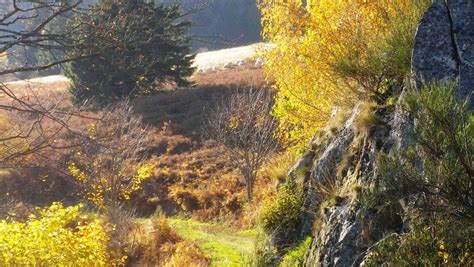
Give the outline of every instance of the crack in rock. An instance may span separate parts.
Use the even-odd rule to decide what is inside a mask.
[[[420,88],[424,83],[428,83],[434,81],[458,81],[458,96],[462,98],[470,97],[469,102],[471,108],[474,108],[474,99],[472,95],[474,87],[474,1],[470,0],[438,0],[427,10],[420,23],[416,34],[412,60],[412,74],[416,87]]]

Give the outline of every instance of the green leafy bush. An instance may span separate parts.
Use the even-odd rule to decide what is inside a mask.
[[[459,265],[470,266],[474,263],[474,194],[474,116],[473,111],[469,109],[467,100],[461,101],[456,94],[456,83],[434,83],[426,86],[419,91],[413,91],[408,94],[405,103],[405,107],[416,123],[413,126],[414,133],[413,143],[404,151],[399,151],[398,157],[383,157],[379,164],[387,193],[396,198],[408,200],[404,215],[410,223],[408,232],[401,234],[390,234],[381,240],[370,253],[366,261],[369,266],[437,266],[444,265],[455,266]]]
[[[312,237],[308,237],[301,241],[299,245],[288,251],[283,257],[279,265],[279,266],[284,267],[289,267],[302,266],[304,258],[305,255],[310,246],[312,241]]]
[[[290,181],[283,185],[277,194],[265,200],[262,206],[260,217],[261,224],[266,233],[271,234],[278,231],[285,231],[289,229],[298,229],[301,219],[302,208],[304,200],[304,196],[302,188],[293,182]]]

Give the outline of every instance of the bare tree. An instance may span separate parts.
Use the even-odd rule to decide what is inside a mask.
[[[141,181],[147,178],[152,170],[152,166],[145,163],[147,159],[146,146],[148,139],[148,133],[146,125],[142,122],[142,118],[134,113],[130,104],[127,101],[111,105],[103,110],[101,120],[84,120],[84,132],[88,133],[89,142],[85,142],[79,147],[75,148],[68,158],[68,167],[71,175],[75,178],[82,188],[86,198],[100,207],[119,206],[122,200],[127,200],[133,192],[140,188]]]
[[[59,1],[42,0],[36,1],[29,1],[11,0],[4,2],[0,0],[0,55],[8,55],[8,61],[0,65],[0,80],[5,81],[8,76],[15,76],[19,74],[37,72],[67,63],[91,57],[95,57],[104,53],[109,53],[121,45],[113,42],[104,42],[99,46],[92,44],[87,52],[76,54],[69,52],[75,48],[81,47],[88,36],[78,34],[73,27],[65,27],[74,16],[89,14],[89,7],[83,4],[83,0]],[[0,83],[0,149],[0,168],[9,168],[17,165],[23,157],[45,151],[68,149],[88,141],[78,127],[71,125],[71,119],[86,117],[100,121],[104,120],[99,113],[84,113],[84,109],[80,107],[73,107],[63,101],[48,97],[48,88],[30,88],[25,83],[26,90],[14,88],[10,83]],[[48,55],[45,60],[37,61],[28,56],[28,52],[32,49]],[[56,141],[67,135],[71,138],[67,144],[61,144]],[[31,87],[39,87],[33,83]]]
[[[0,5],[0,53],[7,53],[9,58],[10,62],[0,70],[0,75],[13,74],[17,74],[22,72],[41,71],[65,63],[77,60],[76,58],[66,56],[59,58],[52,56],[49,59],[42,62],[35,62],[25,54],[28,49],[36,49],[45,53],[49,53],[54,54],[60,51],[64,52],[68,47],[68,43],[67,39],[73,37],[68,31],[64,24],[71,15],[82,11],[80,7],[82,0],[64,1],[42,1],[30,2],[15,0],[10,1],[12,2]],[[62,22],[61,30],[52,31],[53,28],[57,28],[58,22]],[[81,57],[88,57],[92,55],[81,55]]]
[[[270,154],[279,148],[278,136],[277,131],[278,125],[278,121],[269,114],[272,108],[272,95],[270,91],[265,89],[247,90],[231,95],[230,99],[221,101],[212,112],[206,124],[205,130],[208,135],[226,148],[231,158],[241,173],[247,186],[247,193],[248,201],[251,202],[253,197],[253,190],[258,171]]]
[[[21,165],[20,159],[32,154],[54,150],[58,150],[70,148],[78,145],[86,140],[78,126],[77,128],[70,123],[74,117],[81,117],[100,120],[101,114],[91,114],[81,113],[83,109],[76,107],[72,107],[64,102],[68,101],[66,96],[54,96],[54,93],[44,94],[39,95],[37,90],[29,88],[23,88],[21,93],[15,92],[4,85],[0,84],[0,168],[8,168],[17,167]],[[62,139],[67,139],[70,141],[66,143],[57,142]]]
[[[72,62],[102,55],[123,47],[137,45],[134,39],[118,43],[113,40],[102,40],[100,44],[85,42],[89,37],[78,33],[74,27],[66,27],[76,16],[87,16],[90,12],[91,0],[70,0],[64,1],[42,0],[35,1],[13,0],[0,0],[0,57],[7,55],[9,62],[0,63],[0,81],[6,81],[7,77],[15,76],[22,73],[38,72]],[[84,113],[84,109],[80,107],[73,107],[53,98],[48,98],[48,88],[17,90],[8,83],[0,82],[0,168],[7,168],[16,167],[23,157],[43,151],[49,151],[67,149],[78,146],[87,141],[87,136],[83,136],[79,128],[71,125],[72,118],[82,118],[86,116],[102,122],[102,114]],[[32,49],[48,55],[45,60],[35,61],[26,54]],[[207,6],[207,1],[203,0],[201,5],[190,10],[186,10],[183,17],[203,9]],[[62,144],[56,141],[67,135],[70,139],[78,142]],[[76,48],[86,52],[78,54],[70,52]],[[106,29],[102,28],[97,31],[111,31],[114,29]],[[85,19],[82,23],[94,23]]]
[[[64,53],[68,48],[70,34],[64,26],[65,22],[74,14],[85,11],[81,8],[82,0],[64,1],[29,1],[11,0],[0,3],[0,53],[3,57],[7,56],[8,60],[0,65],[0,79],[4,81],[9,77],[24,73],[30,73],[48,69],[78,59],[77,57],[68,57]],[[25,83],[21,89],[13,88],[9,83],[0,83],[0,152],[0,168],[18,167],[24,157],[41,151],[67,149],[80,144],[72,142],[61,144],[57,141],[63,135],[79,136],[80,132],[72,128],[69,122],[75,116],[81,116],[81,108],[76,108],[66,105],[64,101],[50,96],[50,92],[41,94],[42,89],[36,90]],[[35,50],[52,56],[47,56],[45,60],[39,61],[33,60],[29,57],[27,51]],[[62,30],[52,30],[57,28],[59,24]],[[91,56],[83,54],[80,58]]]

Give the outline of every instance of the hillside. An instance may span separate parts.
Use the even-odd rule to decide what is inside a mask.
[[[163,177],[175,177],[165,185],[158,183],[149,189],[158,192],[163,190],[171,194],[168,184],[177,190],[192,190],[199,194],[204,181],[211,186],[218,186],[221,182],[215,183],[212,177],[221,176],[228,176],[229,182],[235,179],[236,189],[239,193],[243,188],[231,168],[225,166],[226,160],[220,156],[222,152],[216,145],[202,139],[202,124],[208,110],[212,107],[214,102],[227,97],[235,92],[249,88],[259,88],[266,87],[261,66],[255,66],[256,45],[201,53],[197,55],[195,65],[198,70],[191,79],[197,84],[196,88],[175,91],[144,98],[134,99],[135,112],[143,117],[146,123],[152,126],[152,142],[148,144],[153,159],[158,166],[155,179],[159,180]],[[47,98],[55,99],[62,105],[70,106],[67,91],[69,84],[67,77],[58,75],[27,80],[5,83],[18,97],[34,95],[39,101],[43,101]],[[207,212],[224,212],[219,210],[222,204],[239,196],[230,191],[223,199],[216,203],[220,207],[209,207],[212,211]],[[195,172],[197,168],[203,168],[195,184],[189,180],[184,183],[186,175]],[[143,206],[144,212],[153,211],[156,207],[149,207]],[[202,215],[212,217],[219,214]],[[217,164],[218,169],[209,167]],[[169,195],[164,201],[171,200]],[[153,199],[154,196],[143,196]],[[242,62],[239,66],[235,61]],[[239,204],[244,200],[238,199]],[[171,202],[176,204],[176,199]]]
[[[195,88],[164,92],[158,95],[133,99],[134,114],[142,117],[148,128],[148,142],[146,146],[150,163],[156,166],[152,176],[143,183],[141,190],[134,194],[133,200],[130,204],[133,208],[135,216],[153,216],[158,209],[163,215],[183,217],[168,221],[179,235],[202,250],[205,256],[212,260],[212,266],[240,266],[235,261],[242,262],[249,256],[254,239],[254,233],[230,234],[220,227],[205,222],[231,220],[230,227],[237,229],[241,227],[253,229],[255,222],[255,215],[244,213],[246,208],[245,187],[222,147],[203,135],[202,126],[210,109],[219,101],[243,90],[266,87],[261,66],[255,66],[253,46],[199,54],[196,61],[199,71],[194,74],[192,79],[196,84]],[[47,203],[66,198],[74,202],[73,192],[77,191],[67,176],[54,170],[61,167],[61,154],[67,155],[69,151],[64,153],[44,155],[50,159],[50,163],[45,164],[39,159],[31,159],[37,174],[22,170],[2,174],[0,180],[0,194],[13,194],[21,210],[26,213],[41,201]],[[50,76],[41,78],[7,83],[8,87],[19,97],[26,97],[35,103],[53,103],[67,109],[71,106],[67,89],[70,81],[63,76]],[[38,174],[50,177],[41,184],[37,184]],[[80,128],[80,122],[73,118],[70,123],[71,127]],[[264,179],[256,187],[267,188]],[[23,180],[21,186],[10,179]],[[235,60],[246,63],[242,64],[234,64]],[[48,198],[42,197],[46,189]],[[31,193],[31,188],[36,188],[36,193]],[[247,245],[242,246],[241,241],[245,241]],[[86,112],[78,116],[88,116]]]
[[[27,58],[0,69],[0,138],[0,266],[197,266],[290,267],[337,266],[474,266],[474,6],[470,0],[337,1],[225,1],[179,0],[185,11],[207,7],[196,13],[186,14],[170,0],[101,0],[92,6],[54,1],[40,3],[21,2],[10,7],[11,14],[0,12],[0,53],[4,55],[22,50]],[[201,45],[189,38],[191,34],[214,35]],[[61,58],[45,57],[44,51],[61,51]],[[241,37],[235,42],[227,42],[237,34]],[[194,26],[182,21],[192,17]],[[68,61],[61,75],[54,75]],[[254,38],[252,32],[258,30],[261,36]],[[230,47],[239,42],[246,46]]]
[[[474,136],[469,122],[472,118],[474,69],[470,63],[473,59],[474,32],[465,25],[474,25],[474,7],[466,1],[436,1],[424,13],[417,27],[411,52],[410,71],[410,85],[393,83],[389,92],[396,92],[391,101],[377,104],[361,100],[349,110],[335,109],[325,127],[314,135],[305,153],[289,173],[290,181],[303,188],[304,201],[299,212],[301,217],[287,228],[283,222],[270,238],[274,248],[284,251],[296,234],[300,241],[309,236],[311,241],[300,264],[306,266],[413,266],[418,264],[448,266],[458,262],[463,266],[473,265],[473,259],[469,252],[473,247],[472,230],[448,230],[443,222],[460,227],[472,225],[472,206],[459,200],[463,198],[472,199],[472,162],[460,167],[454,161],[463,160],[464,154],[471,159]],[[457,152],[451,150],[457,144],[465,147]],[[447,139],[453,133],[464,140]],[[460,193],[465,185],[469,189],[464,193]],[[456,247],[447,252],[447,246]],[[456,216],[454,210],[460,211]]]
[[[257,54],[265,49],[268,49],[269,45],[261,43],[251,44],[252,45],[217,50],[215,51],[197,53],[193,65],[199,73],[207,73],[219,71],[226,69],[258,69],[262,67],[261,61]],[[68,79],[61,75],[53,75],[44,77],[23,80],[15,82],[8,82],[7,85],[13,89],[20,89],[29,86],[33,89],[45,87],[46,90],[59,90],[67,87]],[[248,77],[243,77],[244,81]]]

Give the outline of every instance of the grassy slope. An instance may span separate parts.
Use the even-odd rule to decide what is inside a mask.
[[[194,220],[188,220],[176,218],[171,218],[169,221],[178,234],[185,239],[195,242],[205,255],[207,257],[211,260],[211,266],[243,266],[245,257],[252,252],[257,231],[253,230],[237,231],[239,230],[232,231],[228,226],[215,224],[198,222]]]

